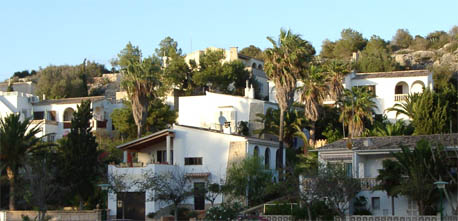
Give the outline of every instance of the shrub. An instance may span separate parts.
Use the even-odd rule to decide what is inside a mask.
[[[268,205],[266,205],[265,210],[265,214],[268,215],[292,215],[294,210],[295,209],[299,207],[297,204],[296,204],[291,207],[291,204],[283,203],[282,204]]]
[[[151,212],[147,214],[147,217],[150,218],[154,218],[156,214],[157,213]]]
[[[239,203],[231,203],[233,204],[227,203],[223,203],[223,204],[213,207],[206,211],[205,220],[232,220],[236,218],[237,218],[238,213],[242,210],[243,206]]]
[[[189,220],[189,218],[197,217],[197,212],[193,211],[192,212],[189,208],[183,207],[179,207],[178,210],[178,220]],[[171,210],[170,213],[170,215],[174,215],[174,210]]]

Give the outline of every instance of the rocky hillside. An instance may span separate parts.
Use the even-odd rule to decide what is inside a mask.
[[[434,50],[420,50],[416,51],[411,49],[404,49],[396,51],[392,56],[395,60],[401,66],[406,69],[424,69],[429,67],[432,65],[437,66],[439,65],[444,66],[449,66],[454,72],[458,72],[458,43],[454,42],[445,44],[442,48]]]

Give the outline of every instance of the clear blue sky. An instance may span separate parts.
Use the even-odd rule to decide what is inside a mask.
[[[28,69],[36,69],[52,64],[56,65],[81,63],[85,58],[109,65],[109,60],[115,57],[128,41],[140,47],[144,55],[153,53],[161,39],[169,35],[176,40],[185,53],[211,46],[226,48],[236,45],[240,49],[252,44],[263,49],[270,46],[265,36],[278,36],[280,28],[290,28],[311,42],[319,52],[322,41],[327,38],[333,40],[339,39],[341,29],[351,28],[360,32],[367,38],[374,34],[390,41],[398,28],[407,28],[412,35],[425,35],[436,30],[450,30],[454,25],[458,25],[458,1],[454,0],[419,1],[409,0],[387,0],[383,1],[369,0],[318,0],[302,1],[210,0],[205,1],[193,0],[146,1],[136,0],[77,0],[69,1],[55,0],[5,1],[0,2],[0,81],[8,78],[13,72]]]

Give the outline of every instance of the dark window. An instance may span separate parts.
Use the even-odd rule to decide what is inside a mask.
[[[264,159],[265,161],[265,167],[266,169],[270,169],[270,149],[268,148],[266,148],[265,153]]]
[[[348,177],[352,177],[352,163],[345,163],[345,168],[346,174]]]
[[[194,184],[194,210],[204,210],[205,208],[205,183],[203,182],[197,182],[195,183]]]
[[[185,160],[185,165],[202,165],[202,157],[189,157],[191,158],[187,158],[183,159]]]
[[[395,94],[403,94],[403,86],[401,85],[397,85],[395,88]]]
[[[44,119],[44,112],[42,111],[38,111],[40,112],[34,112],[33,117],[34,120],[39,120]]]
[[[253,154],[253,156],[259,157],[259,147],[257,146],[255,146]]]
[[[380,197],[373,197],[371,198],[372,204],[372,209],[375,210],[379,210],[380,208]]]
[[[157,162],[160,163],[165,163],[167,161],[166,152],[165,150],[158,150],[157,153]]]

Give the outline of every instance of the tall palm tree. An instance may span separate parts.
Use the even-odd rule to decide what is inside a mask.
[[[9,210],[15,210],[15,183],[18,170],[22,167],[26,157],[33,149],[37,148],[40,140],[36,135],[41,132],[40,124],[32,126],[30,121],[27,119],[21,122],[19,114],[11,114],[4,118],[0,118],[0,172],[6,168],[9,185]]]
[[[305,105],[304,108],[304,114],[306,118],[310,121],[310,140],[309,144],[314,147],[315,141],[316,121],[318,120],[319,114],[319,107],[322,102],[329,93],[328,86],[326,85],[325,76],[322,71],[321,67],[314,65],[310,65],[308,69],[302,77],[301,80],[303,84],[299,89],[301,102]]]
[[[143,127],[147,119],[148,107],[150,101],[162,95],[164,91],[160,86],[162,85],[159,74],[161,70],[160,62],[157,57],[151,57],[137,61],[133,60],[129,60],[127,66],[123,70],[123,78],[121,85],[127,92],[132,104],[132,110],[135,123],[137,126],[137,137],[140,138],[143,131]]]
[[[306,68],[307,64],[315,53],[313,46],[308,41],[304,40],[297,34],[292,33],[290,30],[286,31],[281,28],[279,38],[276,42],[272,37],[266,37],[272,44],[272,48],[265,49],[265,71],[269,79],[274,82],[276,89],[276,98],[280,108],[279,148],[281,154],[283,151],[283,142],[284,114],[291,106],[294,100],[294,95],[298,78]]]
[[[329,90],[329,94],[331,99],[336,100],[341,96],[344,90],[343,84],[344,82],[344,78],[349,72],[347,63],[337,60],[333,60],[324,64],[324,71],[326,72],[327,76],[326,76],[328,84]]]
[[[375,96],[369,90],[364,87],[352,87],[351,90],[345,89],[342,97],[338,102],[342,110],[340,115],[339,120],[347,125],[350,137],[356,137],[360,136],[364,130],[364,120],[368,120],[373,123],[373,112],[376,107],[376,104],[374,100]]]

